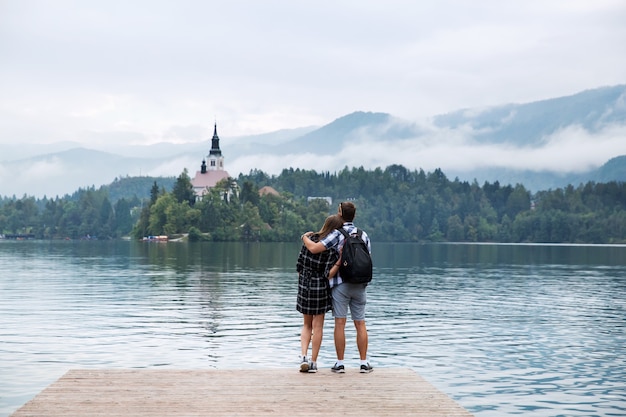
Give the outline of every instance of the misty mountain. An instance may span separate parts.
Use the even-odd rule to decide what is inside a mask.
[[[251,153],[256,153],[260,149],[278,147],[282,144],[303,136],[318,128],[314,126],[292,129],[285,129],[268,133],[254,135],[231,137],[224,135],[225,141],[223,141],[221,146],[223,150],[225,145],[231,155],[243,155]],[[163,142],[150,145],[136,145],[120,147],[116,147],[115,152],[123,156],[143,158],[149,156],[149,159],[158,158],[166,158],[174,156],[182,157],[195,155],[198,161],[209,152],[211,145],[209,137],[204,140],[198,142],[184,143],[180,144]],[[218,136],[222,136],[220,131],[218,125]]]
[[[478,142],[501,143],[510,143],[527,146],[533,146],[541,143],[544,138],[568,126],[577,125],[591,132],[597,132],[603,127],[613,123],[622,124],[626,122],[626,86],[605,87],[581,92],[571,96],[556,98],[524,104],[508,104],[485,109],[466,109],[435,117],[434,122],[436,126],[457,129],[465,125],[475,132],[474,137]]]
[[[522,104],[508,104],[480,109],[464,109],[424,120],[412,121],[403,120],[386,113],[358,111],[341,117],[321,127],[312,126],[251,136],[231,137],[217,127],[226,169],[232,177],[257,169],[274,176],[287,167],[335,172],[345,167],[384,168],[392,164],[429,171],[439,168],[451,179],[456,177],[465,181],[498,181],[502,184],[521,184],[534,191],[588,182],[626,181],[626,85],[584,91],[570,96]],[[186,168],[192,178],[211,148],[211,137],[201,141],[183,144],[165,143],[144,146],[120,145],[96,148],[69,142],[43,145],[0,145],[0,196],[27,195],[52,197],[72,193],[79,188],[109,184],[116,178],[129,176],[176,177]]]
[[[604,127],[613,124],[626,125],[626,85],[621,85],[585,91],[569,96],[522,104],[508,104],[481,109],[465,109],[433,117],[432,123],[434,127],[451,131],[458,130],[468,131],[475,142],[498,144],[507,143],[522,146],[538,146],[549,136],[570,126],[578,126],[592,133],[600,131]],[[286,155],[299,152],[308,152],[324,155],[333,153],[352,142],[357,142],[365,136],[382,141],[399,141],[410,138],[418,138],[428,135],[430,131],[429,126],[394,118],[391,114],[358,111],[342,117],[326,125],[278,146],[271,147],[271,152],[281,155]]]
[[[452,179],[456,178],[470,182],[475,180],[481,185],[486,181],[492,183],[496,181],[503,185],[508,184],[522,184],[528,189],[534,192],[544,190],[563,188],[571,184],[575,187],[590,181],[598,183],[604,183],[612,181],[626,181],[626,155],[613,158],[598,168],[582,173],[558,173],[541,171],[521,170],[512,170],[504,168],[490,168],[474,170],[470,173],[465,172],[459,173],[452,170],[444,172],[448,178]]]
[[[1,168],[2,180],[0,184],[0,195],[8,196],[15,195],[19,197],[26,195],[54,197],[72,193],[79,188],[87,188],[111,183],[116,178],[127,176],[140,176],[149,172],[163,163],[161,159],[141,158],[131,158],[105,152],[82,148],[74,148],[68,150],[2,163]]]
[[[595,140],[595,135],[616,125],[626,131],[626,85],[584,91],[575,95],[523,104],[509,104],[483,109],[466,109],[434,117],[431,124],[442,133],[436,139],[446,141],[446,134],[455,135],[461,132],[466,142],[478,145],[497,145],[522,148],[538,148],[547,143],[554,134],[564,142],[564,150],[555,152],[554,167],[548,166],[542,169],[521,169],[517,167],[499,166],[488,161],[470,169],[453,165],[440,166],[449,177],[469,181],[498,181],[503,184],[522,184],[534,191],[588,182],[626,181],[626,158],[614,154],[608,162],[596,168],[563,170],[557,168],[557,163],[568,156],[568,142],[562,138],[574,137],[583,132],[587,133],[589,142]],[[390,149],[397,147],[400,151],[408,139],[424,143],[423,147],[432,146],[432,128],[425,123],[421,124],[401,120],[384,113],[355,112],[301,137],[273,150],[276,154],[289,155],[298,151],[330,156],[351,143],[356,143],[364,137],[383,143]],[[418,160],[415,165],[407,168],[421,168]],[[615,140],[626,141],[623,135]]]
[[[390,114],[358,111],[339,118],[329,124],[288,142],[279,145],[272,148],[272,152],[283,155],[302,152],[307,152],[320,155],[331,155],[336,153],[346,144],[359,142],[363,135],[374,136],[382,140],[394,140],[410,138],[423,133],[416,125],[394,118]]]
[[[9,144],[4,144],[0,143],[0,163],[7,162],[24,160],[39,157],[45,155],[54,154],[82,147],[80,143],[68,141],[63,142],[39,144],[23,143],[16,142]]]
[[[587,181],[593,181],[597,183],[604,183],[612,181],[626,181],[626,154],[618,157],[613,158],[599,168],[583,175],[577,175],[573,177],[570,182],[572,184],[583,183]]]

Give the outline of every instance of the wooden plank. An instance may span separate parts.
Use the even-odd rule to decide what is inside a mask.
[[[379,368],[369,374],[361,374],[356,370],[347,370],[345,374],[335,374],[326,369],[314,374],[301,373],[293,369],[257,370],[138,370],[71,370],[14,413],[11,417],[124,416],[164,416],[307,416],[318,414],[328,417],[339,416],[389,416],[468,417],[470,413],[422,378],[413,370],[402,368]]]

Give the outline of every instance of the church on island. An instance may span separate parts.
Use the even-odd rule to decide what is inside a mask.
[[[224,158],[219,146],[219,137],[217,133],[217,127],[215,123],[213,136],[211,142],[211,148],[209,153],[202,161],[200,171],[197,171],[193,179],[190,180],[197,199],[201,199],[206,194],[210,188],[214,187],[219,182],[230,177],[227,171],[224,170]]]

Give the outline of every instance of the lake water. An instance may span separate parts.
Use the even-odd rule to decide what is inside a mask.
[[[374,244],[375,279],[369,288],[367,313],[371,364],[376,367],[410,367],[478,417],[525,416],[626,416],[626,246],[468,245]],[[183,368],[204,369],[292,367],[297,373],[301,317],[295,309],[297,278],[294,268],[299,244],[184,243],[0,241],[0,415],[6,417],[70,369],[81,368]],[[323,373],[333,364],[332,316],[328,314],[319,365]],[[348,325],[346,366],[358,366],[354,329]]]

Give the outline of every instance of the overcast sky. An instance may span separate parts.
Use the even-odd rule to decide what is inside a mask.
[[[220,137],[231,137],[327,123],[355,111],[381,111],[412,121],[462,108],[526,102],[572,94],[587,89],[626,83],[626,4],[623,0],[425,1],[372,0],[346,1],[235,0],[221,1],[179,0],[75,0],[0,0],[0,143],[47,143],[59,141],[142,143],[207,140],[217,119]]]

